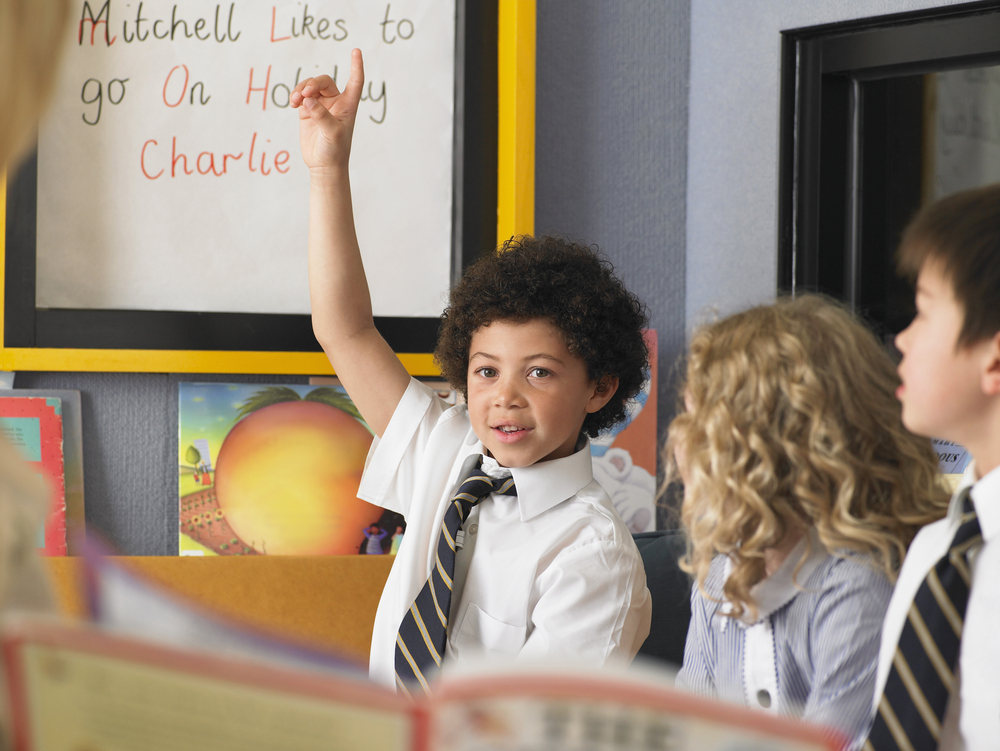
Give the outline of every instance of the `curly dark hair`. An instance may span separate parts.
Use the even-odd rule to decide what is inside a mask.
[[[562,331],[568,349],[585,362],[589,378],[596,381],[608,375],[619,379],[617,392],[602,409],[585,417],[582,430],[591,437],[625,419],[625,404],[640,392],[648,371],[648,349],[642,334],[649,318],[644,305],[613,275],[613,267],[596,247],[582,246],[557,237],[516,236],[468,268],[459,284],[452,289],[448,307],[443,311],[435,359],[445,378],[467,397],[470,346],[474,332],[496,320],[522,322],[543,317]]]

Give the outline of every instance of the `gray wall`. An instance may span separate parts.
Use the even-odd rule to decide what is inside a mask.
[[[686,312],[689,327],[717,312],[726,314],[773,298],[777,284],[777,227],[780,66],[781,31],[835,22],[956,4],[956,0],[826,0],[817,3],[798,0],[691,0],[690,108],[687,175]]]
[[[555,233],[598,245],[612,261],[623,280],[648,305],[659,342],[659,425],[662,431],[672,415],[674,400],[670,372],[684,346],[685,276],[685,200],[690,3],[686,1],[634,0],[625,3],[602,0],[537,0],[536,167],[536,234]]]

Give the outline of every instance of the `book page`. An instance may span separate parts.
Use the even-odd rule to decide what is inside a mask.
[[[397,710],[384,710],[247,683],[63,647],[36,644],[25,646],[22,653],[30,722],[30,748],[45,751],[77,751],[81,749],[165,751],[200,748],[216,751],[249,751],[281,749],[308,751],[352,751],[375,746],[385,751],[412,749],[413,719]]]
[[[433,706],[430,745],[436,751],[523,751],[538,749],[549,751],[624,751],[635,749],[666,751],[832,751],[843,747],[835,730],[674,690],[666,671],[612,672],[574,671],[568,667],[562,670],[519,671],[499,669],[494,673],[441,680]]]
[[[486,748],[497,751],[544,748],[548,751],[572,751],[646,749],[669,751],[730,751],[734,749],[753,751],[815,751],[832,747],[817,742],[793,738],[780,738],[763,731],[728,725],[694,716],[673,715],[640,707],[617,705],[612,702],[582,702],[567,700],[542,700],[532,697],[511,697],[507,699],[442,707],[436,717],[436,726],[441,731],[432,747],[437,751],[472,751]]]

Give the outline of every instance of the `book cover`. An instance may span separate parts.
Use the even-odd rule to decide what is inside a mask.
[[[115,634],[90,626],[35,619],[7,622],[4,635],[4,652],[12,721],[13,747],[23,751],[54,749],[103,749],[107,751],[138,749],[285,749],[293,751],[368,749],[375,738],[377,747],[387,751],[422,748],[413,741],[420,723],[416,707],[362,679],[297,671],[284,666],[184,650]]]
[[[314,750],[379,748],[388,751],[577,751],[641,749],[669,749],[673,751],[730,751],[734,749],[768,749],[772,751],[833,751],[843,746],[835,733],[821,727],[676,691],[652,675],[543,668],[490,672],[439,681],[434,695],[411,701],[388,689],[352,675],[296,670],[285,666],[195,652],[75,624],[36,620],[7,621],[3,640],[15,746],[23,751],[58,748],[72,749],[181,748],[190,747]]]
[[[3,393],[4,397],[57,398],[61,401],[61,411],[63,438],[63,452],[65,487],[67,553],[72,556],[82,554],[82,543],[85,538],[85,510],[83,444],[81,394],[80,390],[58,389],[17,389]]]
[[[39,531],[37,545],[40,553],[50,556],[58,556],[67,554],[65,473],[64,468],[63,441],[62,400],[56,397],[33,397],[0,395],[0,430],[12,444],[18,448],[25,460],[34,471],[43,477],[49,489],[50,504],[44,525]]]
[[[833,731],[769,712],[744,708],[673,689],[673,670],[651,664],[598,670],[559,663],[512,664],[469,659],[434,680],[434,695],[411,700],[368,680],[364,666],[270,632],[266,633],[208,611],[105,557],[91,543],[84,558],[94,622],[86,625],[31,618],[5,621],[2,635],[16,748],[25,750],[50,748],[153,748],[181,748],[194,744],[208,748],[354,749],[372,747],[400,750],[468,751],[670,749],[674,751],[730,751],[737,748],[800,751],[842,748],[842,741]]]
[[[357,499],[357,490],[373,435],[342,388],[331,386],[281,385],[225,383],[180,383],[179,388],[179,547],[181,555],[300,555],[389,554],[393,537],[402,534],[405,527],[402,517]]]
[[[942,439],[932,438],[932,444],[939,461],[939,469],[943,475],[948,486],[952,491],[956,489],[971,459],[968,450],[961,445]]]

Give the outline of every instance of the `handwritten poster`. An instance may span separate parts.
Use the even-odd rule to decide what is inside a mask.
[[[429,317],[440,314],[449,284],[452,235],[456,8],[454,0],[319,0],[315,2],[76,0],[74,22],[53,107],[41,128],[38,148],[37,307],[308,314],[307,237],[309,177],[298,147],[298,112],[289,106],[289,92],[303,78],[327,72],[342,86],[347,82],[351,48],[362,48],[367,78],[355,130],[351,167],[356,222],[376,315]]]

